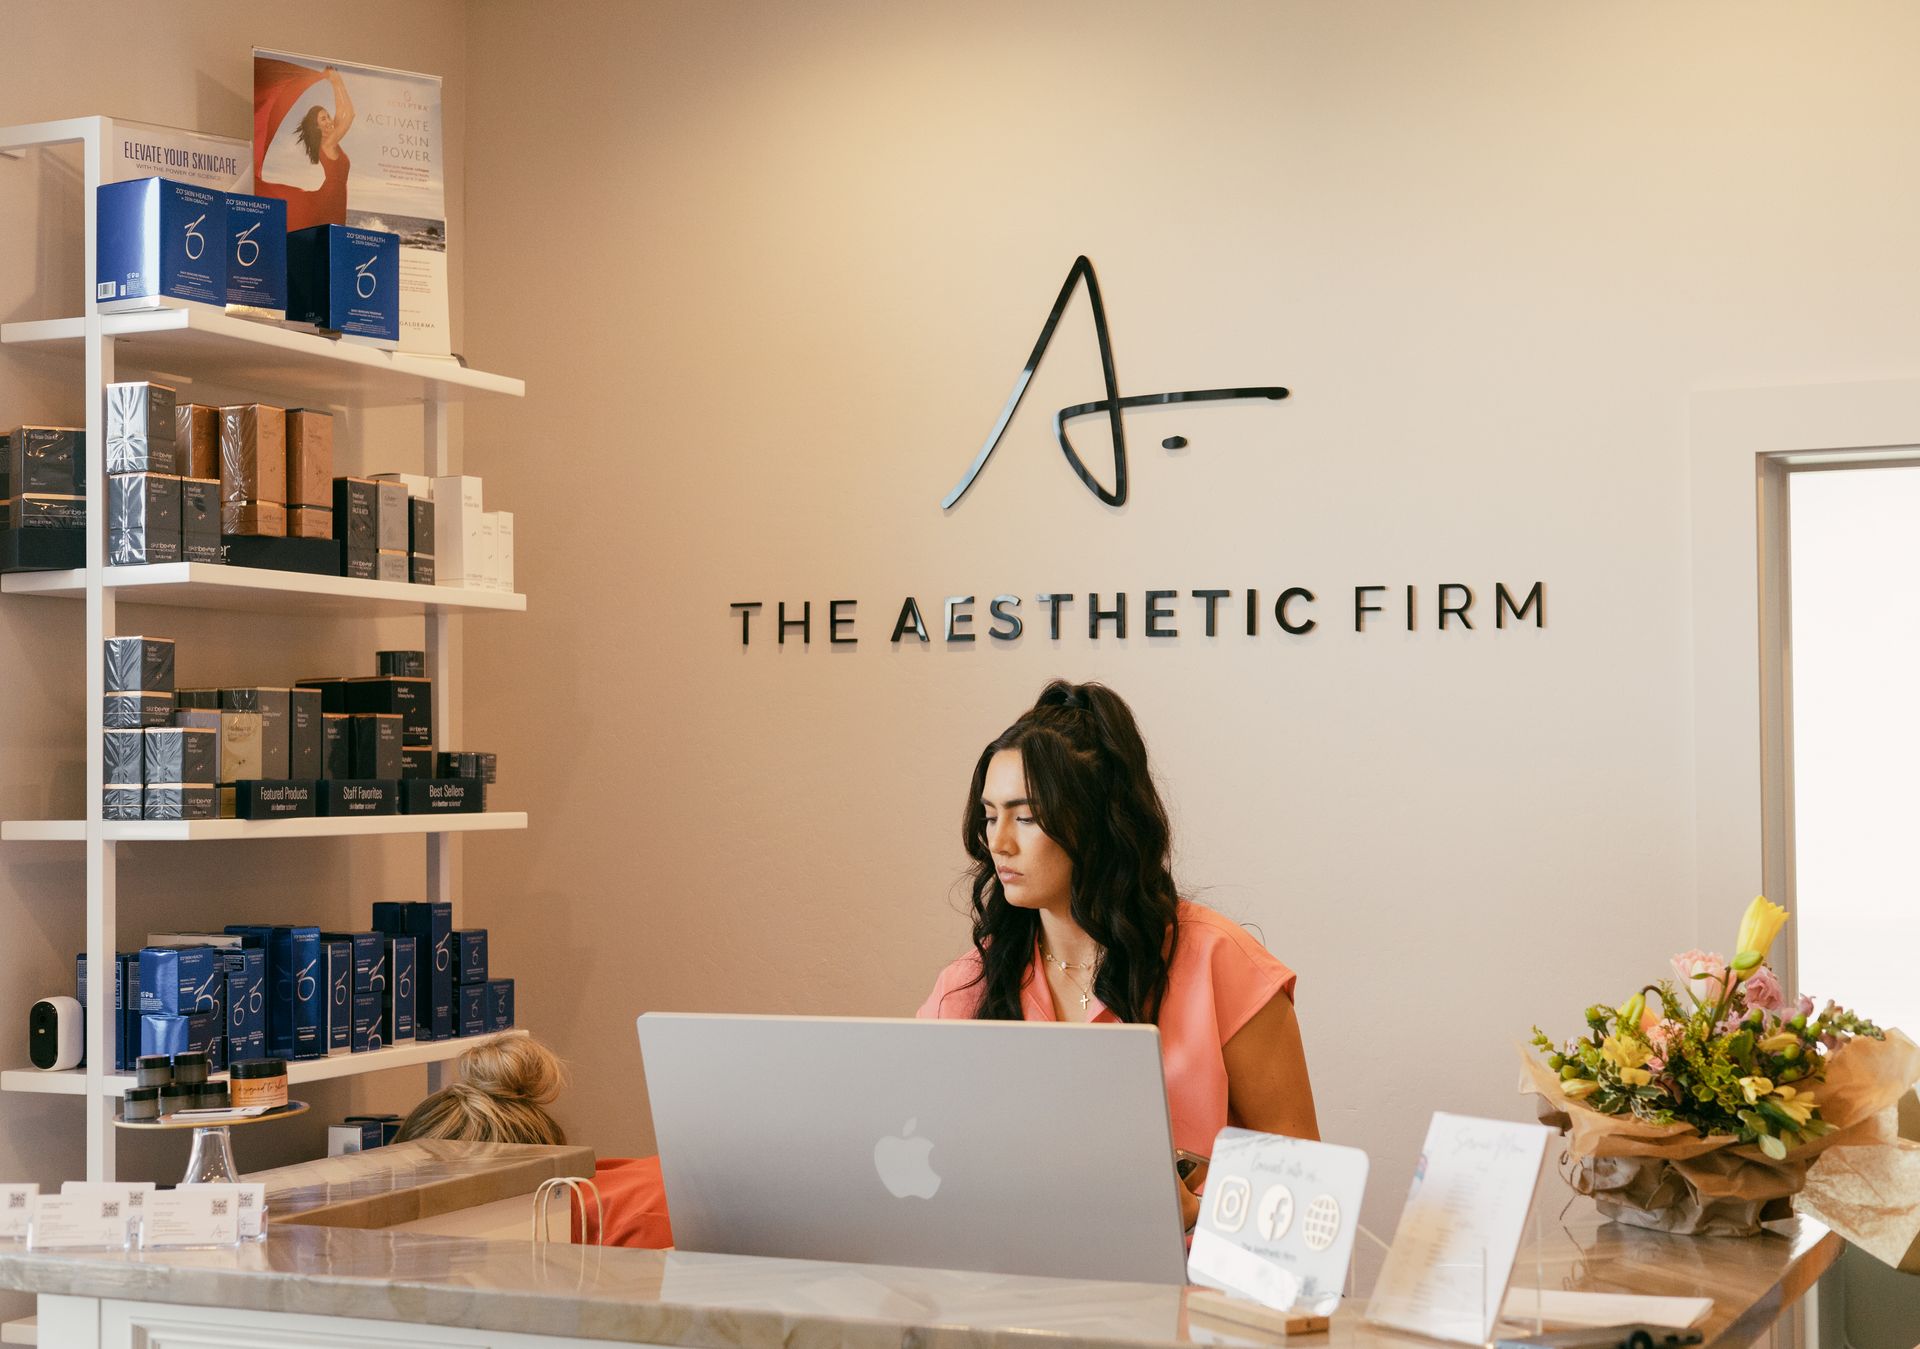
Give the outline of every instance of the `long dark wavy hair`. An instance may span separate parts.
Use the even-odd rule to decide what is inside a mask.
[[[983,750],[976,764],[963,817],[963,843],[974,864],[971,873],[972,942],[980,958],[983,992],[976,1019],[1022,1020],[1021,990],[1039,932],[1039,913],[1007,902],[987,840],[981,795],[990,760],[999,752],[1015,749],[1021,756],[1034,821],[1071,858],[1071,918],[1102,947],[1092,991],[1123,1022],[1157,1022],[1177,941],[1177,894],[1170,868],[1170,825],[1148,767],[1146,747],[1127,703],[1103,684],[1050,682],[1031,708]]]

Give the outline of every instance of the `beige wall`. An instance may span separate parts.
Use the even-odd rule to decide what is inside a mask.
[[[468,460],[517,518],[527,618],[469,627],[474,735],[501,749],[509,798],[534,812],[531,832],[489,847],[468,891],[533,1024],[578,1065],[566,1123],[609,1153],[652,1145],[630,1018],[645,1008],[904,1014],[963,942],[955,826],[972,757],[1054,675],[1109,679],[1139,710],[1177,820],[1179,873],[1189,891],[1253,926],[1301,975],[1299,1003],[1326,1134],[1374,1152],[1373,1221],[1390,1226],[1430,1109],[1518,1115],[1512,1042],[1658,970],[1694,933],[1685,408],[1695,387],[1910,374],[1920,353],[1909,242],[1920,200],[1906,149],[1920,99],[1904,67],[1920,17],[1898,6],[1413,4],[521,5],[500,1],[470,11],[469,278],[474,351],[529,381],[530,398],[475,427]],[[1550,588],[1548,630],[1352,634],[1332,600],[1312,638],[1245,637],[1046,641],[1031,623],[1035,592],[1302,585],[1336,595],[1357,583],[1533,582]],[[1048,410],[1099,395],[1081,327],[1056,347],[997,458],[951,516],[935,505],[981,442],[1074,254],[1100,268],[1126,392],[1279,381],[1291,403],[1142,412],[1131,421],[1135,499],[1112,513],[1081,490],[1048,442]],[[891,649],[885,639],[901,596],[1024,594],[1031,626],[1014,648]],[[860,598],[857,649],[740,646],[728,602]]]
[[[0,83],[0,125],[95,114],[251,137],[251,43],[445,73],[453,238],[460,240],[465,99],[463,7],[447,0],[396,6],[373,2],[151,5],[132,0],[52,4],[0,0],[0,31],[6,32],[8,77]],[[152,931],[247,920],[363,925],[372,901],[424,894],[424,848],[419,842],[320,842],[130,846],[120,849],[120,944],[132,950]],[[73,817],[84,808],[84,656],[78,603],[10,597],[0,602],[0,676],[7,729],[0,741],[0,818]],[[375,648],[421,642],[417,621],[335,622],[122,607],[119,630],[175,637],[183,683],[276,683],[323,672],[371,672]],[[71,991],[73,956],[84,944],[84,866],[78,846],[9,844],[0,849],[0,1065],[25,1067],[25,1012],[33,999]],[[37,154],[0,162],[0,319],[11,321],[77,313],[82,294],[78,156]],[[0,1094],[0,1175],[55,1183],[84,1173],[81,1106],[74,1099]],[[315,1110],[301,1121],[235,1136],[238,1160],[249,1169],[322,1153],[325,1125],[354,1109],[403,1109],[425,1089],[424,1070],[358,1083],[324,1083],[306,1089]],[[0,354],[0,422],[80,419],[80,366],[9,350]],[[352,469],[414,468],[421,460],[419,417],[370,415],[362,442],[342,445],[343,462]],[[120,1148],[122,1175],[173,1181],[186,1162],[182,1138],[135,1138]],[[456,335],[461,325],[460,253],[454,253]],[[17,1315],[24,1300],[9,1296],[0,1313]]]

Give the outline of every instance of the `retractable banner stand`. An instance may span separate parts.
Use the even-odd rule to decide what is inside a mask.
[[[289,232],[327,223],[390,233],[399,236],[400,350],[421,355],[450,356],[446,213],[440,77],[254,48],[254,192],[287,201]]]

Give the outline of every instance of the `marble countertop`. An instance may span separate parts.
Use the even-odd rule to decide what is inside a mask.
[[[819,1344],[1027,1349],[1068,1339],[1098,1349],[1228,1342],[1261,1343],[1263,1336],[1188,1317],[1185,1291],[1176,1287],[699,1254],[473,1240],[316,1226],[277,1226],[265,1242],[236,1252],[0,1254],[0,1286],[37,1292],[368,1318],[581,1338],[772,1349]],[[1804,1218],[1754,1240],[1672,1237],[1602,1224],[1588,1211],[1549,1231],[1539,1263],[1549,1287],[1715,1297],[1707,1342],[1728,1346],[1752,1344],[1836,1257],[1840,1239]],[[1354,1309],[1342,1309],[1328,1335],[1303,1337],[1332,1349],[1426,1343],[1366,1326]]]
[[[421,1140],[255,1173],[245,1179],[266,1183],[270,1221],[313,1226],[381,1228],[533,1192],[543,1180],[555,1176],[594,1176],[596,1156],[591,1148]]]

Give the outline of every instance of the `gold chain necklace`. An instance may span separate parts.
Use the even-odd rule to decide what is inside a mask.
[[[1071,971],[1078,969],[1091,971],[1096,968],[1097,962],[1088,962],[1076,965],[1055,956],[1042,941],[1041,948],[1044,959],[1058,967],[1071,986],[1079,991],[1079,1002],[1083,1011],[1089,1008],[1091,996],[1090,986],[1075,979]]]

